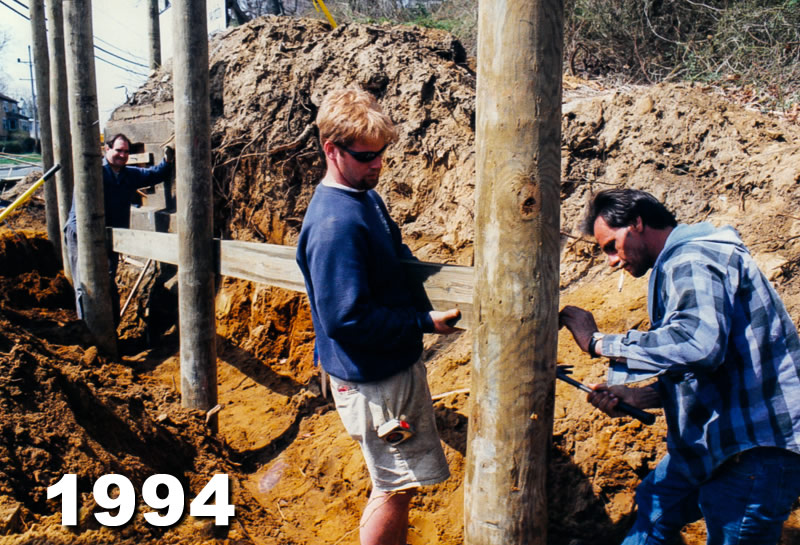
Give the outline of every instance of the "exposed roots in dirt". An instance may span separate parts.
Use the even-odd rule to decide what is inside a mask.
[[[176,337],[174,268],[158,267],[148,274],[120,328],[122,361],[113,363],[97,355],[88,332],[72,311],[72,293],[44,236],[36,233],[2,231],[0,243],[0,532],[9,543],[234,543],[284,544],[355,543],[359,516],[371,487],[358,447],[346,434],[330,401],[322,396],[318,372],[312,361],[313,333],[307,300],[300,293],[223,278],[216,299],[218,343],[219,435],[210,433],[203,413],[180,408],[180,365]],[[458,43],[447,34],[405,27],[347,25],[332,31],[320,21],[267,17],[222,33],[210,44],[216,232],[225,238],[295,244],[307,203],[323,171],[312,123],[321,97],[335,86],[360,85],[373,91],[399,126],[400,140],[388,151],[379,188],[410,247],[420,259],[472,265],[475,169],[475,78]],[[591,192],[616,185],[646,189],[665,201],[682,222],[708,221],[735,226],[783,298],[794,321],[800,321],[800,213],[800,128],[734,105],[702,86],[670,85],[609,91],[565,78],[561,186],[562,211],[561,302],[593,310],[602,331],[647,328],[646,280],[610,274],[596,245],[577,230]],[[664,418],[649,428],[634,421],[612,420],[592,409],[581,392],[558,384],[549,475],[549,544],[618,543],[631,521],[635,486],[664,453]],[[453,477],[422,492],[413,500],[409,543],[455,545],[463,542],[463,480],[466,453],[472,336],[467,332],[446,341],[429,336],[424,351],[438,424]],[[195,495],[215,472],[230,474],[237,517],[227,531],[190,516],[174,527],[161,530],[137,521],[113,531],[94,522],[91,482],[104,473],[122,473],[138,485],[153,472],[174,474]],[[78,473],[83,511],[77,529],[62,529],[57,502],[46,499],[46,489],[66,473]],[[574,364],[576,380],[602,382],[604,363],[586,359],[566,333],[560,336],[558,363]],[[133,105],[172,99],[169,67],[164,68],[130,99]],[[800,514],[793,512],[781,543],[799,543]],[[123,298],[141,269],[127,264],[118,277]],[[686,528],[683,541],[692,545],[705,541],[702,524]]]

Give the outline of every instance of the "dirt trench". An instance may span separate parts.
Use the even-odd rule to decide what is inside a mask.
[[[120,328],[123,357],[116,363],[98,356],[82,324],[74,318],[69,287],[40,232],[2,232],[0,239],[0,460],[0,513],[10,513],[6,527],[0,515],[0,543],[189,543],[328,544],[357,543],[357,523],[370,486],[358,449],[346,435],[330,402],[322,397],[311,357],[313,338],[308,305],[299,293],[224,278],[217,295],[219,435],[210,434],[203,415],[179,407],[180,372],[175,329],[162,327],[150,338],[152,308],[163,307],[168,291],[139,298]],[[459,45],[449,35],[406,27],[348,25],[332,31],[318,21],[264,18],[217,36],[210,47],[211,59],[216,233],[225,238],[294,245],[311,192],[323,172],[310,125],[323,92],[335,86],[359,84],[373,90],[400,127],[401,139],[388,152],[380,189],[409,246],[421,259],[471,265],[474,204],[474,75]],[[743,109],[709,88],[686,84],[611,90],[565,77],[562,132],[562,219],[561,302],[593,309],[602,331],[647,328],[645,279],[625,278],[620,292],[618,276],[607,271],[597,247],[578,238],[577,223],[590,192],[620,184],[645,189],[665,200],[683,222],[707,221],[735,226],[781,294],[796,324],[800,318],[797,273],[800,260],[800,169],[799,126],[775,116]],[[583,394],[558,383],[548,485],[549,538],[551,545],[617,544],[631,521],[634,487],[664,453],[664,418],[651,427],[603,416],[586,404]],[[440,432],[453,475],[449,481],[423,491],[413,502],[409,543],[455,545],[463,542],[463,486],[469,394],[470,333],[448,339],[426,336],[425,354]],[[156,471],[175,475],[195,494],[215,471],[230,474],[238,517],[226,533],[190,516],[172,528],[157,531],[140,518],[118,531],[93,523],[90,481],[111,471],[124,474],[137,484]],[[81,476],[83,516],[76,531],[61,529],[58,504],[46,498],[46,487],[70,471]],[[586,358],[562,332],[557,362],[574,364],[576,378],[588,382],[602,381],[604,363]],[[172,99],[167,66],[131,98],[132,104]],[[800,519],[795,511],[786,526],[782,544],[800,543]],[[119,275],[124,299],[139,269],[128,263]],[[704,543],[702,523],[683,532],[687,545]]]

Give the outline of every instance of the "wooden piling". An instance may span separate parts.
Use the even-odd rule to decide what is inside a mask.
[[[31,0],[29,8],[32,38],[36,94],[43,171],[50,169],[54,165],[50,113],[49,80],[49,60],[44,7],[44,0]],[[57,256],[61,258],[61,233],[58,209],[57,189],[55,183],[47,183],[44,188],[46,223],[48,238],[53,245]]]
[[[72,205],[73,181],[72,150],[70,128],[64,39],[63,0],[48,0],[46,4],[48,27],[49,76],[50,116],[53,156],[53,160],[62,166],[56,174],[54,180],[57,196],[59,225],[61,231],[66,223]],[[69,281],[73,281],[69,265],[70,261],[65,244],[61,244],[61,255],[65,274]]]
[[[479,3],[479,26],[476,129],[477,165],[475,236],[475,315],[470,418],[465,486],[465,545],[547,544],[546,484],[548,452],[551,445],[558,321],[560,129],[563,4],[560,0],[505,0]]]
[[[213,224],[210,140],[210,112],[208,66],[208,42],[205,0],[176,0],[173,5],[174,29],[174,54],[173,59],[176,165],[179,301],[181,377],[182,406],[209,411],[217,404],[216,361],[214,299],[215,263],[213,249]],[[213,416],[209,423],[212,428],[216,428],[217,417]]]
[[[116,357],[117,352],[115,322],[112,309],[108,256],[106,249],[105,217],[102,176],[102,160],[99,127],[94,56],[91,0],[64,0],[65,55],[70,106],[70,123],[72,136],[78,247],[78,262],[81,273],[81,283],[84,290],[83,307],[83,319],[94,337],[99,349],[110,357]]]

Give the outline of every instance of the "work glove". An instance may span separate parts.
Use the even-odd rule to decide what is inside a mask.
[[[166,146],[164,149],[164,153],[166,160],[170,163],[174,162],[175,153],[174,149],[170,146]]]

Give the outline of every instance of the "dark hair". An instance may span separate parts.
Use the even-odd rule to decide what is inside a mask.
[[[598,216],[602,217],[611,228],[625,227],[635,223],[640,216],[644,225],[657,229],[678,226],[674,215],[659,201],[652,195],[644,191],[631,189],[610,189],[601,191],[594,196],[589,206],[588,212],[581,226],[582,232],[587,235],[593,235],[595,222]]]
[[[131,147],[131,142],[129,138],[123,133],[117,133],[110,138],[106,143],[106,145],[109,149],[112,148],[117,140],[120,139],[127,143],[129,148]]]

